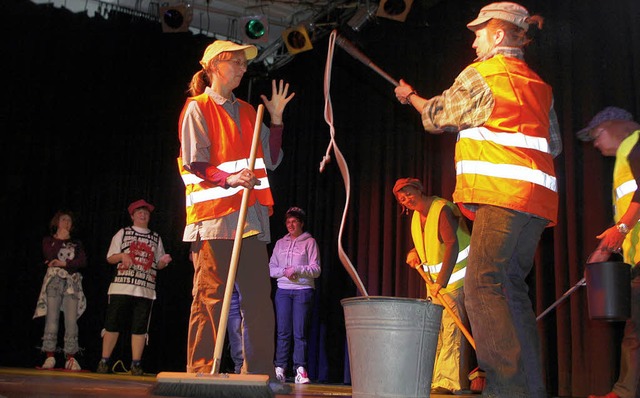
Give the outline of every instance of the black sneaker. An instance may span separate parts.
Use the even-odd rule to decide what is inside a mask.
[[[136,376],[143,376],[144,374],[144,372],[141,366],[141,365],[132,364],[130,369],[131,375]]]
[[[100,360],[96,370],[96,373],[102,374],[106,374],[110,373],[110,371],[108,363],[106,361]]]

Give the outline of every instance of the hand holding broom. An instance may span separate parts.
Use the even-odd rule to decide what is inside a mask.
[[[447,302],[443,294],[438,291],[436,295],[445,309],[453,319],[456,324],[460,329],[474,349],[475,351],[476,347],[475,341],[458,316],[455,314]],[[429,287],[433,286],[434,282],[428,276],[421,265],[415,268],[418,271]]]

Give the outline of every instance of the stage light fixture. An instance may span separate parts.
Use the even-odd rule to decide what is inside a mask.
[[[413,0],[381,0],[377,12],[377,16],[394,20],[404,22],[412,6]]]
[[[367,6],[359,7],[353,16],[352,16],[347,23],[353,30],[357,32],[361,31],[366,24],[370,21],[374,19],[378,5],[373,3]]]
[[[257,15],[253,16],[245,16],[240,19],[240,24],[242,31],[242,37],[244,42],[249,43],[264,43],[268,42],[269,32],[269,27],[268,18],[264,15]]]
[[[298,25],[298,26],[286,29],[282,33],[282,37],[285,44],[289,53],[293,55],[295,54],[313,49],[313,47],[306,28],[302,25]]]
[[[163,32],[167,33],[182,32],[188,32],[192,17],[192,9],[184,4],[176,4],[174,5],[168,5],[160,7],[160,17]]]

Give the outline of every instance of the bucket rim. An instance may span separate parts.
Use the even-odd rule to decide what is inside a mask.
[[[626,263],[623,261],[604,261],[600,262],[596,262],[586,263],[585,267],[597,266],[610,265],[619,265],[623,266],[634,267],[630,264]]]
[[[427,303],[431,303],[433,304],[431,300],[426,299],[410,298],[405,297],[385,296],[359,296],[355,297],[350,297],[341,299],[340,301],[343,306],[346,305],[364,302],[408,302]]]

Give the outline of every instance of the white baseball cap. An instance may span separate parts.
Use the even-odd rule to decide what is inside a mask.
[[[200,59],[200,64],[205,68],[211,59],[223,52],[241,51],[242,50],[244,51],[247,61],[256,57],[258,52],[257,48],[253,45],[248,44],[244,45],[238,44],[230,41],[222,40],[217,40],[211,44],[207,47],[201,60]]]

